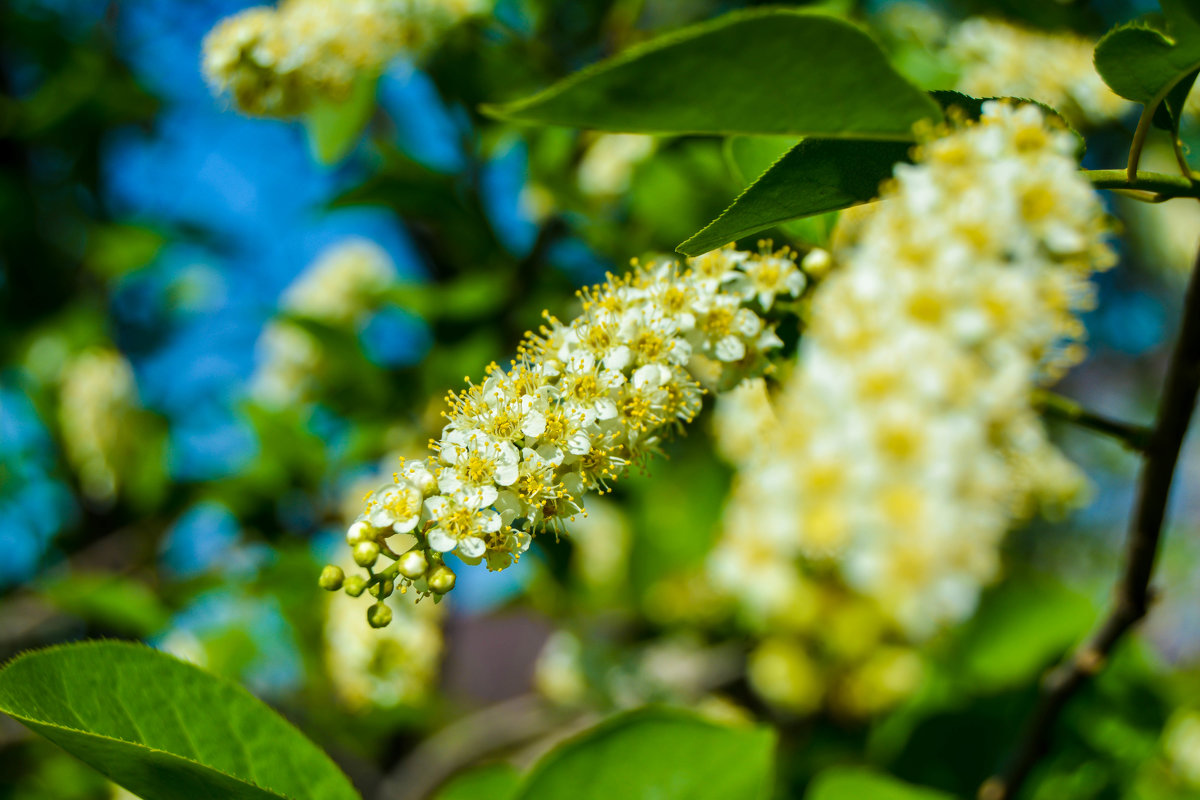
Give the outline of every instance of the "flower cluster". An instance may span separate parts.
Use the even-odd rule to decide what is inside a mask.
[[[330,327],[348,330],[364,316],[378,308],[380,295],[397,279],[396,269],[389,256],[377,245],[365,239],[351,237],[328,248],[285,290],[281,300],[281,310],[287,315],[309,319]],[[292,404],[308,396],[318,377],[325,369],[327,356],[317,338],[295,322],[283,318],[270,321],[264,328],[257,345],[259,365],[251,385],[251,394],[260,401],[273,407]]]
[[[348,98],[358,78],[378,76],[388,61],[400,54],[419,55],[444,31],[465,17],[483,10],[486,0],[283,0],[278,7],[253,7],[221,21],[205,38],[202,66],[207,79],[216,91],[230,94],[237,106],[247,114],[289,118],[305,113],[318,101],[338,102]]]
[[[1036,511],[1076,502],[1086,483],[1076,468],[1050,443],[1031,400],[1033,391],[1081,358],[1083,328],[1076,315],[1093,303],[1089,273],[1113,264],[1102,207],[1088,181],[1076,171],[1074,136],[1048,121],[1037,106],[990,102],[979,123],[965,123],[917,147],[915,165],[898,165],[879,202],[844,216],[835,235],[833,268],[815,293],[797,365],[775,400],[752,396],[723,417],[735,426],[772,430],[755,448],[726,435],[740,464],[722,539],[710,561],[712,578],[735,595],[750,617],[769,622],[785,620],[810,592],[810,574],[834,575],[852,592],[872,602],[907,637],[920,637],[972,613],[982,584],[995,577],[1000,539],[1010,525]]]
[[[284,292],[281,304],[284,311],[336,326],[353,324],[364,312],[371,310],[381,292],[395,282],[397,275],[395,266],[386,252],[372,241],[356,237],[349,237],[324,251]]]
[[[1005,22],[984,18],[972,18],[951,29],[944,54],[961,70],[957,90],[976,97],[1010,96],[1039,100],[1058,110],[1075,124],[1099,125],[1123,116],[1135,105],[1114,93],[1103,81],[1093,66],[1094,42],[1074,34],[1031,31]]]
[[[472,563],[486,558],[489,569],[503,569],[521,556],[538,530],[563,531],[564,522],[583,512],[585,493],[606,493],[631,465],[643,464],[670,431],[695,418],[706,387],[721,388],[764,368],[765,354],[783,344],[762,315],[782,297],[799,297],[807,280],[787,250],[754,254],[725,249],[691,261],[686,269],[671,261],[636,267],[631,273],[579,292],[583,313],[567,324],[547,314],[545,325],[526,336],[507,372],[492,364],[484,380],[448,396],[447,422],[428,459],[403,463],[393,482],[369,495],[366,509],[346,534],[357,563],[370,571],[370,580],[345,579],[352,593],[398,580],[422,593],[449,591],[454,575],[440,561],[449,551]],[[396,561],[378,574],[373,569],[381,553]],[[342,586],[342,577],[331,574],[324,585]]]
[[[654,152],[655,138],[647,135],[633,134],[599,134],[589,145],[580,162],[577,171],[577,180],[581,193],[593,197],[610,197],[619,195],[628,190],[636,167]]]
[[[119,352],[108,349],[93,349],[80,354],[66,365],[60,380],[59,418],[67,456],[78,475],[82,491],[93,502],[107,504],[115,500],[119,487],[121,474],[132,456],[131,445],[138,440],[133,428],[140,411],[133,371]]]
[[[386,631],[381,633],[370,626],[363,618],[358,604],[348,596],[339,593],[330,597],[325,626],[325,663],[336,693],[347,706],[355,710],[370,707],[389,708],[401,705],[418,705],[424,702],[436,681],[442,652],[441,608],[433,603],[422,602],[413,594],[392,602],[395,612]]]

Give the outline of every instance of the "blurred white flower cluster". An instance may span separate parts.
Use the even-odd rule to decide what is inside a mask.
[[[290,117],[305,113],[318,101],[338,102],[348,98],[358,78],[377,76],[390,59],[402,54],[419,56],[446,30],[465,17],[485,10],[490,0],[284,0],[276,7],[252,7],[223,20],[205,38],[202,65],[207,80],[216,91],[229,94],[242,112],[259,116]]]
[[[370,584],[398,580],[422,593],[449,591],[454,575],[441,563],[441,553],[454,552],[473,564],[486,557],[490,569],[503,569],[521,556],[538,530],[563,531],[564,522],[582,513],[586,492],[604,493],[633,465],[645,462],[671,430],[691,421],[700,409],[704,386],[721,387],[765,368],[765,355],[782,343],[761,315],[780,297],[797,297],[807,282],[788,250],[753,253],[724,249],[691,261],[685,270],[673,262],[654,263],[580,292],[582,314],[566,325],[547,313],[547,324],[527,335],[508,371],[491,364],[483,382],[449,395],[448,421],[430,459],[405,463],[389,484],[369,496],[366,510],[346,535],[359,565],[371,571],[381,553],[397,560],[380,573],[370,572]],[[398,534],[407,534],[403,549],[387,540]],[[346,588],[361,594],[360,578]],[[342,585],[331,576],[326,586]]]
[[[832,578],[875,608],[871,612],[908,639],[923,637],[972,613],[982,586],[997,573],[999,543],[1007,528],[1036,511],[1070,506],[1086,490],[1084,478],[1049,440],[1031,402],[1032,392],[1081,358],[1083,328],[1076,315],[1093,304],[1089,273],[1113,264],[1101,202],[1074,162],[1075,137],[1046,119],[1039,107],[990,102],[979,123],[965,123],[918,147],[915,165],[898,165],[879,202],[845,215],[835,235],[834,266],[815,293],[795,369],[775,399],[761,385],[743,388],[734,407],[722,410],[723,442],[739,469],[721,540],[710,560],[711,577],[737,598],[748,620],[760,626],[796,624],[794,617]],[[775,656],[760,667],[764,675],[797,671],[796,660]]]
[[[84,352],[66,364],[60,379],[59,417],[66,455],[77,474],[83,494],[91,501],[103,505],[111,504],[117,496],[121,475],[132,456],[131,446],[137,441],[137,432],[133,429],[139,415],[140,407],[133,373],[129,364],[120,353],[110,349],[96,348]]]
[[[431,602],[417,602],[421,599],[413,593],[393,599],[391,606],[394,611],[386,631],[375,630],[364,618],[359,603],[344,593],[331,593],[325,624],[325,660],[328,673],[337,694],[348,707],[354,710],[372,707],[389,708],[401,705],[420,705],[427,702],[438,675],[443,646],[441,622],[443,608]]]
[[[585,151],[577,170],[577,180],[581,192],[586,195],[596,197],[616,196],[628,190],[636,167],[652,155],[655,148],[655,140],[653,136],[637,134],[598,134]]]
[[[1134,104],[1114,93],[1102,80],[1093,65],[1094,42],[1075,34],[1039,32],[989,18],[971,18],[952,28],[944,52],[961,71],[956,89],[974,97],[1020,97],[1043,102],[1059,111],[1076,124],[1098,125],[1123,116],[1134,108]]]
[[[270,321],[264,328],[257,345],[258,366],[251,383],[251,394],[258,401],[271,406],[291,405],[306,399],[325,368],[326,355],[318,337],[286,316],[305,318],[331,328],[352,330],[362,317],[377,309],[381,295],[397,278],[395,266],[386,252],[369,240],[351,237],[328,248],[284,291],[280,308],[285,317]]]

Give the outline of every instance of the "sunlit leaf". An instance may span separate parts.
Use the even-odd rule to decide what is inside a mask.
[[[146,800],[210,800],[217,797],[238,800],[349,800],[359,797],[347,779],[321,750],[271,709],[238,686],[145,646],[116,642],[92,642],[51,648],[21,655],[0,670],[0,709]]]
[[[805,800],[898,800],[951,800],[951,796],[931,789],[911,785],[885,775],[864,769],[835,767],[824,771],[817,775],[805,795]]]
[[[676,710],[649,708],[618,715],[590,729],[553,750],[536,765],[516,797],[520,800],[613,800],[718,800],[767,798],[771,794],[774,733],[767,728],[731,727],[715,723],[691,713]]]
[[[360,77],[355,80],[347,97],[337,102],[318,100],[314,106],[305,116],[304,121],[313,155],[319,161],[326,164],[336,163],[348,154],[363,132],[375,109],[375,91],[377,79],[373,77]]]
[[[509,800],[514,796],[520,785],[520,774],[513,766],[505,764],[496,764],[465,771],[445,783],[432,800]]]

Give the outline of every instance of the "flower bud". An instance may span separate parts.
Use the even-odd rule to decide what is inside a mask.
[[[392,621],[392,610],[382,602],[378,602],[369,608],[367,614],[368,623],[374,628],[384,628]]]
[[[370,586],[369,592],[373,596],[380,599],[386,598],[392,594],[395,588],[394,580],[387,579],[378,582]]]
[[[321,572],[318,582],[320,587],[328,591],[336,591],[342,588],[345,578],[343,570],[339,567],[332,565],[326,565]]]
[[[364,518],[360,518],[351,524],[346,534],[346,541],[352,547],[362,542],[375,540],[375,529]]]
[[[380,549],[378,544],[373,541],[363,541],[354,546],[353,555],[354,561],[361,567],[370,567],[374,565],[379,557]]]
[[[438,594],[445,594],[453,589],[456,581],[456,577],[454,571],[443,565],[434,569],[428,576],[428,584],[430,589]]]
[[[362,577],[358,575],[353,575],[346,578],[343,587],[346,593],[353,597],[357,597],[362,594],[366,587],[366,580]]]
[[[428,561],[423,551],[419,550],[412,550],[403,554],[398,561],[398,570],[402,575],[411,580],[417,580],[425,574],[428,568]]]

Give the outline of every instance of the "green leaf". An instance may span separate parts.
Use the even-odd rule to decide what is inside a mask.
[[[170,613],[150,588],[143,583],[131,578],[105,573],[77,573],[50,581],[38,587],[38,591],[50,602],[63,611],[107,627],[113,631],[139,636],[148,636],[162,629],[168,622]]]
[[[714,723],[689,712],[660,708],[648,708],[617,715],[559,746],[544,757],[534,768],[517,796],[517,800],[614,800],[752,800],[771,795],[774,733],[768,728],[730,727]]]
[[[798,142],[792,137],[764,136],[738,136],[727,138],[725,150],[727,162],[735,178],[743,189],[765,172]],[[814,246],[823,246],[827,244],[837,219],[837,212],[823,213],[778,224],[779,229],[793,239]]]
[[[951,796],[938,791],[905,783],[890,777],[860,768],[836,767],[823,771],[815,777],[805,796],[806,800],[908,800],[952,800]]]
[[[877,195],[880,182],[890,176],[895,163],[907,158],[909,143],[823,139],[806,139],[795,146],[756,180],[713,222],[678,247],[678,251],[689,256],[696,256],[785,221],[844,208],[870,200]]]
[[[743,186],[751,184],[798,143],[794,137],[784,136],[736,136],[726,139],[725,154],[731,171],[738,182]]]
[[[521,122],[562,125],[610,131],[673,134],[771,134],[910,141],[915,122],[942,119],[937,103],[893,69],[879,47],[867,34],[843,20],[792,9],[739,11],[653,39],[579,72],[529,98],[483,109],[492,115]]]
[[[1087,597],[1048,577],[1009,581],[988,592],[958,643],[961,655],[958,671],[969,686],[975,691],[989,691],[1025,684],[1087,633],[1096,617],[1095,609]]]
[[[314,157],[323,164],[332,164],[338,162],[351,150],[370,120],[375,108],[375,93],[377,78],[370,76],[361,76],[354,81],[349,94],[345,99],[337,102],[319,100],[305,115],[304,122],[309,138],[310,148]]]
[[[520,775],[513,766],[506,764],[495,764],[469,770],[453,777],[438,791],[432,800],[501,800],[510,800],[518,790],[520,783]]]
[[[240,687],[145,646],[118,642],[85,642],[22,654],[0,670],[0,709],[146,800],[279,800],[349,800],[359,797],[346,778],[324,753],[275,712]]]
[[[1146,18],[1113,28],[1099,40],[1095,50],[1095,64],[1098,72],[1113,91],[1125,98],[1153,108],[1163,101],[1174,87],[1200,68],[1200,22],[1197,18],[1194,0],[1159,0],[1165,15],[1165,23]]]

